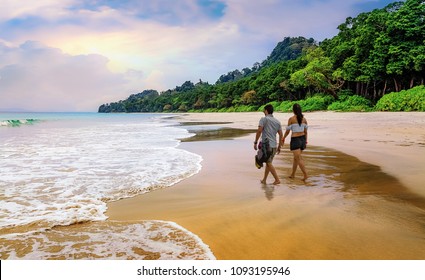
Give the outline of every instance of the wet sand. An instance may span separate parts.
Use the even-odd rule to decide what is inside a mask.
[[[356,157],[361,160],[381,167],[383,171],[395,176],[405,184],[411,190],[425,197],[425,112],[382,112],[362,113],[310,112],[304,113],[310,125],[309,145],[316,146],[321,146],[337,150]],[[262,114],[258,112],[250,113],[192,113],[179,116],[182,121],[191,122],[209,121],[222,122],[233,122],[230,124],[223,124],[222,127],[227,127],[247,129],[255,129]],[[285,125],[288,119],[293,114],[285,113],[275,113],[274,115]]]
[[[215,137],[200,138],[195,141],[182,143],[180,147],[199,154],[204,158],[201,172],[169,188],[108,204],[107,215],[111,221],[165,220],[175,222],[200,237],[211,249],[217,259],[425,259],[425,192],[424,188],[425,150],[425,113],[337,113],[306,113],[310,125],[309,148],[304,154],[310,178],[306,184],[301,181],[301,174],[294,180],[288,178],[293,158],[286,145],[283,153],[276,157],[274,162],[282,181],[280,186],[265,185],[260,183],[263,171],[254,167],[253,133],[231,140],[220,140]],[[254,130],[262,113],[235,113],[231,114],[186,114],[179,117],[182,122],[195,122],[199,124],[213,120],[219,122],[234,122],[220,126]],[[274,114],[284,123],[291,114]],[[225,139],[230,139],[231,135],[226,134]]]

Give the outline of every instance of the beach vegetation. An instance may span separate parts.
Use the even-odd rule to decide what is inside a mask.
[[[408,0],[392,3],[383,8],[361,13],[354,17],[349,17],[338,26],[338,34],[332,38],[317,42],[312,38],[296,37],[288,37],[279,42],[268,57],[262,62],[255,62],[252,67],[246,67],[241,70],[236,69],[220,76],[213,85],[200,80],[196,83],[188,81],[172,89],[159,93],[155,90],[146,90],[120,101],[101,105],[98,111],[107,113],[114,112],[240,112],[261,110],[262,106],[269,103],[275,104],[277,111],[287,112],[291,110],[291,104],[298,101],[305,111],[327,110],[346,111],[367,111],[374,110],[397,111],[424,111],[422,90],[413,88],[425,85],[425,2],[421,0]]]
[[[357,95],[347,95],[334,102],[327,107],[327,110],[337,111],[352,112],[361,112],[372,111],[373,107],[372,102],[364,97]]]
[[[379,100],[376,105],[374,110],[381,111],[425,111],[425,86],[418,86],[408,90],[403,90],[399,92],[394,92],[386,95]]]
[[[323,111],[327,110],[328,106],[336,99],[334,97],[326,94],[317,94],[315,95],[302,100],[296,101],[285,101],[281,102],[277,107],[276,105],[276,111],[281,112],[292,112],[293,105],[296,103],[300,104],[300,105],[303,109],[303,111]]]

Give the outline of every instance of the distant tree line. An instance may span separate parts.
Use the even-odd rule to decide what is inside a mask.
[[[155,90],[146,90],[141,93],[132,95],[125,100],[101,105],[98,112],[150,112],[203,111],[256,111],[260,106],[270,102],[279,103],[285,101],[302,100],[317,94],[327,95],[335,101],[347,98],[347,94],[355,95],[374,103],[388,93],[404,91],[419,85],[424,85],[425,73],[425,0],[408,0],[404,2],[395,2],[383,8],[360,14],[354,18],[348,17],[344,23],[338,26],[339,33],[331,39],[327,39],[319,44],[312,38],[308,39],[301,37],[283,39],[262,63],[256,63],[250,68],[232,71],[219,77],[214,85],[201,81],[194,84],[190,80],[175,88],[159,93]]]

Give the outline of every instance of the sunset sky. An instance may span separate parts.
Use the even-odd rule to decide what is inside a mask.
[[[360,13],[383,7],[394,1],[382,0],[266,0],[262,1],[248,0],[123,0],[0,0],[0,111],[97,111],[99,105],[127,98],[130,94],[149,89],[161,91],[174,88],[189,80],[195,83],[201,80],[214,84],[219,76],[233,70],[248,67],[267,58],[277,43],[285,37],[303,36],[318,41],[335,36],[338,32],[337,26],[350,16],[355,17]]]

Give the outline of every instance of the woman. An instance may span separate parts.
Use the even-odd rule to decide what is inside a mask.
[[[308,178],[305,168],[304,162],[302,156],[302,151],[306,148],[307,142],[307,132],[308,126],[307,121],[303,116],[301,108],[299,104],[293,104],[293,110],[294,116],[290,117],[288,121],[288,125],[285,132],[283,139],[283,144],[290,131],[292,131],[290,145],[290,149],[293,153],[294,157],[292,171],[290,178],[294,178],[298,165],[305,176],[301,179],[304,181]]]

